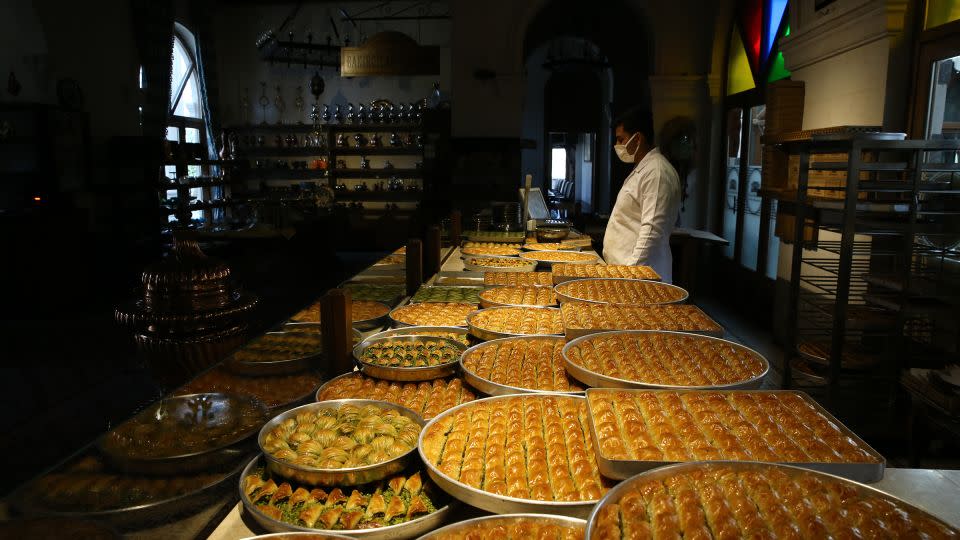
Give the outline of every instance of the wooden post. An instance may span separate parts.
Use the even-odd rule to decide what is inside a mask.
[[[407,244],[406,263],[406,287],[408,296],[413,296],[419,288],[423,281],[423,255],[422,257],[423,246],[420,239],[409,239]]]
[[[352,371],[353,367],[350,357],[353,345],[352,326],[352,303],[350,291],[345,289],[331,289],[321,299],[321,328],[324,359],[325,365],[321,367],[321,371],[332,377]]]
[[[423,255],[423,278],[426,280],[440,271],[441,263],[441,236],[439,227],[434,225],[427,229]]]
[[[451,246],[456,247],[460,247],[461,243],[462,229],[462,216],[460,210],[453,210],[450,215],[450,230],[449,237]]]

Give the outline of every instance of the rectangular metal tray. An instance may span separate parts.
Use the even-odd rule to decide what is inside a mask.
[[[877,459],[878,463],[798,463],[782,462],[782,464],[806,468],[840,476],[864,483],[876,482],[882,479],[886,463],[885,458],[827,411],[808,395],[802,392],[786,390],[655,390],[590,389],[586,391],[587,401],[587,414],[600,473],[610,478],[623,480],[650,469],[683,462],[671,461],[617,460],[605,458],[601,452],[589,398],[591,393],[614,392],[643,393],[649,392],[682,394],[689,393],[747,393],[751,394],[774,393],[793,393],[799,395],[829,421],[836,425],[844,435],[852,439]]]
[[[670,331],[699,334],[722,338],[725,334],[723,327],[712,318],[703,313],[703,316],[709,319],[719,330],[709,329],[694,330],[674,328],[664,328],[646,329],[649,330]],[[568,327],[564,324],[566,337],[568,341],[587,335],[595,333],[604,332],[626,330],[633,330],[629,328],[572,328]],[[690,306],[702,312],[697,306]]]

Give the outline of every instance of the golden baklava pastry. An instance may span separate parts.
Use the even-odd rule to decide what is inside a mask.
[[[502,268],[522,268],[531,266],[531,261],[515,257],[489,257],[470,256],[465,259],[465,263],[473,266],[493,269]]]
[[[593,334],[571,345],[565,356],[574,365],[604,376],[643,384],[694,387],[706,387],[736,384],[756,378],[766,370],[767,364],[758,354],[748,349],[735,346],[725,341],[693,334],[642,332],[631,333]]]
[[[685,392],[665,390],[617,390],[595,389],[588,392],[589,409],[600,444],[599,452],[603,458],[614,460],[664,461],[676,462],[724,460],[790,463],[881,463],[883,459],[819,411],[803,394],[792,391],[707,391]]]
[[[656,330],[721,333],[724,329],[694,305],[634,306],[577,302],[565,302],[560,306],[565,330],[569,333],[573,332],[611,330]]]
[[[425,337],[414,340],[400,338],[379,340],[367,346],[358,358],[361,363],[379,366],[406,368],[411,368],[446,365],[459,360],[461,349],[446,340]]]
[[[201,374],[173,393],[177,395],[182,395],[209,392],[226,392],[253,397],[271,408],[278,407],[299,401],[312,394],[322,382],[322,378],[314,371],[305,371],[301,373],[290,375],[262,376],[244,376],[235,374],[221,364]]]
[[[378,266],[399,265],[404,265],[406,261],[406,256],[405,252],[403,253],[395,253],[387,256],[374,263],[374,267]]]
[[[552,266],[552,273],[556,283],[570,279],[593,278],[620,278],[658,281],[662,278],[649,266],[603,265],[565,264],[561,263]]]
[[[960,531],[916,508],[843,480],[805,470],[768,464],[742,466],[719,464],[696,464],[677,469],[667,474],[650,474],[651,478],[633,481],[617,498],[602,505],[591,523],[591,538],[602,540],[619,540],[625,538],[790,538],[818,540],[824,538],[912,538],[945,539],[960,537]]]
[[[574,264],[579,263],[583,264],[597,262],[597,256],[591,253],[587,253],[575,251],[532,251],[519,254],[521,258],[532,261],[555,263],[570,263]]]
[[[462,249],[475,248],[480,248],[501,247],[518,250],[521,248],[521,244],[517,243],[482,242],[472,241],[463,242]]]
[[[240,349],[233,353],[232,360],[239,362],[274,362],[299,358],[319,354],[323,348],[320,333],[296,332],[278,332],[264,334],[247,343]]]
[[[400,323],[417,326],[466,326],[466,316],[477,309],[475,304],[459,303],[430,302],[426,303],[412,304],[396,308],[392,313],[391,317]]]
[[[554,308],[516,307],[509,306],[480,310],[471,318],[470,325],[475,329],[499,334],[518,335],[558,335],[563,334],[563,328],[559,310]]]
[[[484,272],[484,285],[504,285],[525,286],[542,285],[549,286],[553,285],[552,278],[551,272],[529,272],[525,273],[505,272]]]
[[[577,301],[617,304],[638,305],[657,305],[674,303],[683,301],[687,296],[686,291],[678,287],[654,281],[631,280],[621,279],[584,279],[567,281],[556,286],[556,292],[561,299],[567,298]]]
[[[435,532],[426,536],[431,540],[478,540],[488,538],[500,540],[526,540],[530,539],[547,540],[582,540],[585,535],[585,526],[581,523],[570,523],[552,519],[548,516],[539,517],[533,516],[519,515],[515,516],[497,516],[455,526],[445,531]]]
[[[474,392],[466,386],[461,378],[436,379],[431,381],[403,383],[372,378],[358,373],[353,373],[337,378],[324,385],[317,395],[317,401],[341,399],[371,399],[390,402],[406,407],[416,412],[427,421],[442,412],[455,406],[476,399]]]
[[[388,314],[390,310],[389,306],[380,302],[364,300],[352,300],[352,322],[365,321],[382,317]]]
[[[495,305],[534,306],[553,306],[557,304],[557,299],[552,288],[543,286],[502,286],[488,289],[480,293],[479,298],[483,301]]]
[[[492,341],[472,349],[462,357],[463,368],[478,377],[496,384],[527,390],[566,392],[583,391],[583,386],[569,377],[565,369],[561,352],[565,343],[563,337],[523,337]]]
[[[517,256],[520,252],[520,248],[502,244],[495,244],[497,245],[483,246],[466,246],[461,249],[461,253],[464,255],[477,256]]]
[[[532,243],[528,243],[524,245],[524,249],[534,251],[550,251],[569,250],[578,251],[579,249],[576,245],[553,242],[554,243],[544,243],[534,242]]]
[[[297,312],[297,313],[290,317],[290,322],[301,322],[320,323],[320,303],[318,301]]]
[[[591,440],[584,399],[570,396],[525,394],[473,402],[441,415],[424,431],[421,449],[428,463],[450,479],[491,494],[540,501],[596,501],[608,490],[611,483],[600,476]]]

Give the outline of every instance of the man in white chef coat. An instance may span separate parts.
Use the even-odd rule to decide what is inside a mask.
[[[637,164],[626,179],[617,197],[607,225],[604,240],[603,257],[608,264],[651,266],[667,283],[672,283],[672,260],[670,237],[678,218],[681,199],[681,189],[677,171],[654,145],[652,113],[648,110],[632,109],[614,121],[616,155],[624,162]]]

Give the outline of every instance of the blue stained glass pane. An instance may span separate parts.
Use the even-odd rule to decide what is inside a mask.
[[[784,16],[787,6],[788,0],[766,0],[764,8],[764,22],[762,46],[762,63],[766,64],[772,51],[778,34],[779,28]]]

